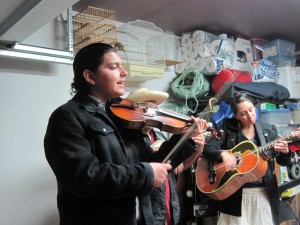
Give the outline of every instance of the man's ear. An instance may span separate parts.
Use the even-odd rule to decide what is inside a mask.
[[[95,83],[94,76],[93,72],[87,69],[86,68],[83,72],[83,76],[84,78],[87,82],[88,83],[92,85],[96,84]]]

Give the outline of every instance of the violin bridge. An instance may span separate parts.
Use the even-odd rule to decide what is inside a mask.
[[[144,111],[145,113],[140,116],[144,117],[152,117],[156,116],[155,110],[151,108],[148,108],[148,107],[144,109]]]

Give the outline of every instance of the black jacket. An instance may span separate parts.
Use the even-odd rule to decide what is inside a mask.
[[[95,101],[85,94],[77,93],[73,99],[56,109],[50,117],[44,141],[45,155],[57,179],[58,187],[57,203],[60,216],[60,225],[136,225],[135,202],[135,197],[139,195],[141,196],[150,194],[153,187],[153,173],[152,169],[148,163],[139,163],[131,164],[122,139],[114,124],[104,111],[102,111]]]
[[[221,160],[219,152],[220,149],[230,149],[234,148],[237,144],[246,139],[238,128],[237,120],[234,118],[230,119],[226,119],[224,120],[222,128],[224,131],[225,136],[223,140],[217,142],[212,139],[206,146],[204,152],[204,157],[210,160],[214,160],[219,161]],[[265,184],[271,207],[273,216],[277,224],[279,224],[278,220],[279,210],[279,205],[280,197],[278,191],[278,187],[274,169],[274,157],[277,163],[283,166],[288,165],[291,159],[291,154],[285,155],[281,153],[276,153],[273,151],[271,151],[272,159],[268,161],[268,168],[266,174],[263,178],[264,184]],[[216,201],[216,206],[219,211],[228,214],[236,216],[241,216],[242,188],[242,186],[240,189],[228,198],[224,200],[220,201]],[[268,143],[273,140],[277,139],[277,129],[275,126],[265,123],[261,122],[256,122],[255,127],[257,134],[258,124],[259,124],[262,130],[263,137],[258,136],[260,146],[264,142],[260,139],[265,137],[265,142]]]

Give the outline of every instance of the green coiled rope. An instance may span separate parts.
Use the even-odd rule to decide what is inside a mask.
[[[191,68],[187,69],[174,80],[171,85],[171,88],[176,97],[186,100],[186,104],[187,106],[187,101],[189,99],[195,99],[196,103],[197,103],[196,108],[195,110],[191,110],[189,111],[195,112],[198,106],[198,102],[197,99],[206,95],[209,93],[210,84],[203,74],[198,70],[194,68]]]

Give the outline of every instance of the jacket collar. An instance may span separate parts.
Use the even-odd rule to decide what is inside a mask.
[[[264,132],[260,124],[260,122],[256,121],[254,125],[254,128],[256,132],[259,142],[261,145],[265,143],[265,139],[268,134],[264,133]],[[231,130],[239,131],[238,130],[240,129],[238,124],[238,120],[235,119],[235,118],[232,118],[228,119],[224,119],[224,121],[223,122],[227,124],[227,127]]]
[[[100,111],[100,103],[95,100],[96,99],[91,98],[88,94],[80,92],[79,92],[71,99],[81,106],[87,111],[92,113],[96,113]]]

